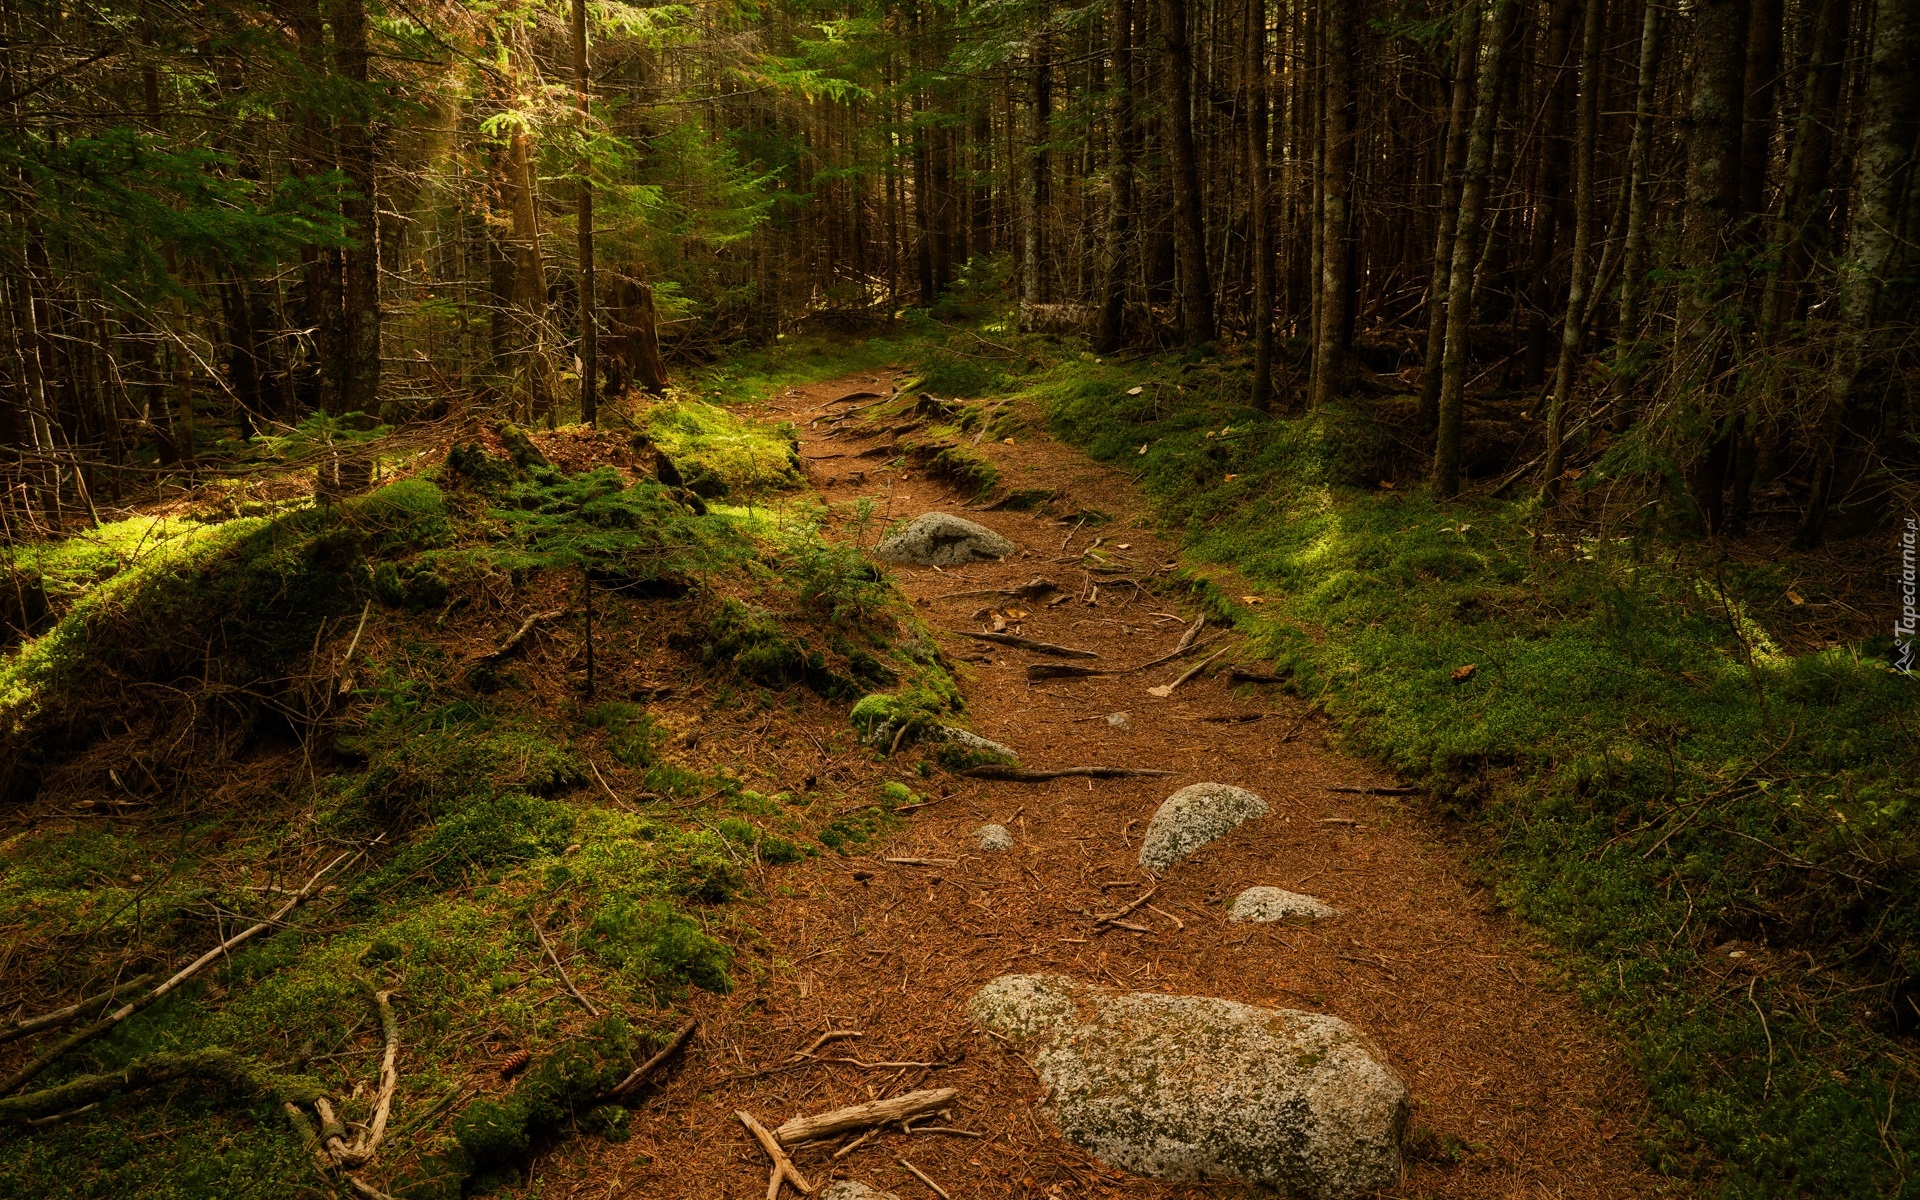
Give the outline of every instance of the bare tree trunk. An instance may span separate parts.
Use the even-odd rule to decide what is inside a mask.
[[[597,425],[598,342],[593,190],[590,176],[592,156],[583,150],[578,169],[576,204],[579,302],[579,404],[581,421]],[[572,23],[576,100],[581,116],[583,147],[590,132],[590,94],[591,81],[585,0],[572,0]]]
[[[510,214],[514,304],[521,326],[519,351],[526,419],[530,420],[545,411],[549,402],[545,329],[546,283],[534,184],[532,136],[522,129],[510,134],[505,162],[506,204]]]
[[[1275,264],[1270,206],[1271,180],[1268,157],[1269,123],[1268,71],[1266,50],[1267,18],[1265,0],[1248,0],[1245,66],[1249,192],[1253,288],[1250,317],[1253,352],[1251,403],[1260,411],[1271,411],[1274,402],[1272,374]]]
[[[1043,304],[1049,296],[1045,258],[1048,245],[1044,228],[1048,217],[1051,164],[1046,147],[1050,135],[1051,65],[1043,31],[1032,53],[1030,102],[1028,112],[1028,149],[1025,156],[1029,171],[1024,199],[1025,217],[1023,224],[1022,301],[1028,305]],[[1046,16],[1044,9],[1039,18],[1044,23]]]
[[[381,368],[379,252],[371,104],[368,92],[370,54],[365,0],[333,0],[331,15],[335,40],[336,73],[359,90],[339,124],[338,141],[341,164],[349,189],[342,197],[342,213],[355,240],[344,252],[342,301],[344,341],[340,348],[341,411],[377,411]]]
[[[1351,255],[1349,192],[1353,158],[1353,62],[1355,43],[1353,0],[1326,0],[1323,91],[1322,239],[1319,317],[1314,344],[1314,362],[1309,406],[1320,407],[1339,391],[1346,362],[1348,295]]]
[[[1451,92],[1443,155],[1441,194],[1433,261],[1426,294],[1425,315],[1427,327],[1419,398],[1418,421],[1421,432],[1431,434],[1437,425],[1446,332],[1446,302],[1460,198],[1460,178],[1472,114],[1473,91],[1480,24],[1477,14],[1477,0],[1467,0],[1457,14],[1453,43]]]
[[[1877,0],[1871,61],[1866,84],[1851,207],[1847,253],[1840,267],[1838,328],[1841,335],[1828,371],[1827,390],[1815,451],[1816,459],[1807,506],[1795,540],[1804,547],[1823,541],[1835,486],[1839,442],[1858,395],[1860,380],[1878,350],[1879,304],[1900,243],[1902,187],[1910,173],[1916,111],[1916,55],[1920,55],[1920,14],[1910,0]]]
[[[1524,387],[1537,387],[1544,376],[1552,329],[1549,276],[1559,244],[1571,150],[1566,130],[1575,80],[1567,65],[1576,0],[1555,0],[1549,20],[1547,60],[1543,67],[1550,77],[1545,108],[1540,124],[1545,144],[1540,154],[1543,160],[1535,202],[1527,275],[1520,297],[1527,314],[1527,337],[1519,378]]]
[[[1565,467],[1565,426],[1587,303],[1594,206],[1594,176],[1599,110],[1599,58],[1604,0],[1585,0],[1579,72],[1579,97],[1576,123],[1574,236],[1567,303],[1547,420],[1547,454],[1543,477],[1542,500],[1549,505],[1558,501]]]
[[[1641,313],[1648,286],[1648,264],[1653,192],[1652,141],[1657,87],[1663,36],[1664,0],[1645,0],[1639,55],[1634,116],[1628,155],[1628,212],[1624,243],[1616,341],[1611,367],[1610,388],[1615,432],[1623,430],[1631,424],[1636,406],[1628,401],[1641,367],[1638,361]]]
[[[1518,9],[1518,0],[1495,0],[1486,20],[1476,92],[1476,106],[1463,169],[1460,207],[1449,276],[1446,337],[1443,357],[1433,478],[1436,495],[1450,499],[1458,493],[1462,424],[1474,285],[1481,238],[1481,225],[1488,187],[1504,68]]]
[[[1211,280],[1207,262],[1204,218],[1192,115],[1193,56],[1188,38],[1188,0],[1159,0],[1160,31],[1166,44],[1164,64],[1168,102],[1164,120],[1173,196],[1173,229],[1180,276],[1180,299],[1184,341],[1190,346],[1213,340],[1217,333]]]
[[[1114,93],[1110,108],[1110,146],[1108,218],[1105,251],[1105,278],[1096,346],[1106,354],[1118,349],[1127,339],[1126,303],[1131,272],[1128,250],[1134,207],[1134,165],[1135,155],[1133,39],[1133,0],[1115,0],[1110,33],[1110,54],[1113,63]]]

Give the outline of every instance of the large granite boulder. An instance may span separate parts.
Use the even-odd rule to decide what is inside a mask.
[[[1014,552],[1018,547],[1007,538],[978,524],[945,513],[930,512],[915,519],[900,531],[884,539],[874,547],[873,556],[886,561],[909,565],[946,567],[1001,559]]]
[[[1064,1136],[1114,1166],[1166,1180],[1237,1180],[1313,1200],[1343,1200],[1393,1185],[1401,1170],[1400,1147],[1410,1104],[1406,1090],[1394,1073],[1374,1057],[1349,1024],[1318,1013],[1260,1008],[1218,998],[1107,991],[1060,976],[1008,974],[988,983],[969,1003],[970,1016],[985,1029],[1035,1050],[1033,1065],[1047,1089],[1042,1107]]]

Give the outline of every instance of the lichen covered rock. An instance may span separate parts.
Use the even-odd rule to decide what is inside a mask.
[[[1349,1024],[1325,1014],[1260,1008],[1218,998],[1106,991],[1061,976],[1009,975],[992,981],[971,999],[968,1011],[979,1025],[1005,1038],[1038,1046],[1033,1065],[1048,1090],[1042,1106],[1064,1136],[1114,1166],[1166,1180],[1238,1180],[1314,1200],[1343,1200],[1396,1182],[1409,1100],[1396,1075],[1372,1055]]]
[[[986,824],[976,830],[974,836],[976,843],[981,849],[989,851],[1001,851],[1009,849],[1014,845],[1013,836],[1006,826],[998,824]]]
[[[1229,832],[1247,820],[1269,813],[1268,805],[1258,795],[1238,787],[1215,783],[1196,783],[1173,793],[1156,811],[1145,832],[1137,861],[1149,871],[1164,871],[1180,859]]]
[[[873,550],[874,556],[885,561],[920,566],[956,566],[974,562],[999,560],[1018,549],[1010,540],[980,525],[945,513],[931,512],[917,518],[897,533],[882,540]]]
[[[1336,915],[1338,910],[1315,898],[1273,887],[1257,886],[1246,889],[1236,897],[1229,909],[1228,920],[1260,923],[1277,922],[1307,923]]]
[[[818,1192],[819,1200],[899,1200],[895,1194],[878,1190],[858,1181],[848,1180],[840,1180],[827,1185]]]

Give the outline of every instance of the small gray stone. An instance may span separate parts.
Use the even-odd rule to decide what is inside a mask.
[[[1228,915],[1230,921],[1310,923],[1315,920],[1336,915],[1338,910],[1315,898],[1273,887],[1257,886],[1245,890],[1235,898]]]
[[[880,1191],[858,1181],[840,1180],[827,1185],[818,1192],[819,1200],[899,1200],[893,1193]]]
[[[886,561],[919,566],[954,566],[981,561],[998,560],[1014,552],[1018,547],[1005,537],[977,524],[945,513],[930,512],[915,519],[899,532],[881,541],[873,550],[874,556]]]
[[[974,838],[980,848],[989,851],[1000,851],[1012,848],[1014,844],[1013,836],[1006,826],[998,824],[986,824],[975,831]]]
[[[1227,833],[1245,821],[1269,813],[1268,805],[1256,794],[1241,788],[1215,783],[1198,783],[1178,790],[1161,805],[1149,823],[1137,858],[1141,866],[1151,871],[1163,871],[1179,860]]]
[[[1125,712],[1110,713],[1106,718],[1106,722],[1110,727],[1123,729],[1130,728],[1130,715]]]
[[[1167,1180],[1235,1179],[1313,1200],[1343,1200],[1389,1186],[1397,1179],[1409,1098],[1398,1077],[1371,1054],[1352,1027],[1326,1014],[1260,1008],[1218,998],[1107,991],[1060,976],[1000,976],[973,997],[968,1012],[979,1025],[1012,1041],[1036,1043],[1033,1065],[1046,1089],[1043,1109],[1065,1136],[1112,1165]]]

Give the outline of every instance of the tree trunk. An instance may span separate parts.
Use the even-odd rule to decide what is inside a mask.
[[[1440,202],[1434,253],[1425,301],[1426,337],[1419,396],[1418,421],[1420,432],[1432,435],[1437,424],[1446,331],[1446,302],[1459,206],[1462,168],[1472,114],[1473,89],[1480,28],[1476,0],[1467,0],[1455,17],[1449,111],[1445,134]]]
[[[1188,38],[1188,0],[1158,0],[1161,33],[1166,45],[1164,64],[1167,110],[1163,118],[1173,194],[1173,231],[1178,262],[1181,317],[1185,344],[1193,346],[1213,340],[1217,332],[1210,274],[1207,264],[1204,217],[1192,115],[1193,58]]]
[[[1505,63],[1518,9],[1518,0],[1496,0],[1487,17],[1476,89],[1476,105],[1463,168],[1461,198],[1449,278],[1446,331],[1433,477],[1435,493],[1446,500],[1458,493],[1462,424],[1474,285]]]
[[[1353,58],[1355,47],[1354,0],[1326,0],[1324,7],[1323,150],[1321,194],[1322,252],[1318,322],[1315,338],[1310,407],[1320,407],[1340,390],[1346,363],[1348,295],[1351,253],[1349,191],[1353,157]]]
[[[1096,346],[1106,354],[1119,349],[1127,339],[1126,303],[1131,272],[1128,253],[1134,205],[1134,163],[1135,159],[1133,39],[1133,0],[1115,0],[1110,36],[1110,54],[1113,65],[1113,96],[1110,106],[1110,150],[1108,215],[1102,304]]]
[[[583,150],[578,166],[576,205],[579,301],[579,404],[581,421],[597,426],[598,369],[597,288],[594,237],[594,212],[590,154]],[[576,98],[581,118],[583,145],[590,134],[590,93],[591,81],[585,0],[572,0],[572,24]]]
[[[1530,257],[1522,299],[1527,312],[1527,338],[1520,374],[1522,386],[1537,387],[1544,376],[1552,329],[1549,278],[1557,251],[1560,227],[1563,223],[1571,150],[1566,128],[1572,103],[1574,77],[1567,64],[1573,20],[1578,8],[1574,0],[1555,0],[1549,20],[1546,70],[1550,76],[1545,110],[1540,122],[1545,143],[1530,239]]]
[[[1026,214],[1023,224],[1022,299],[1025,305],[1043,304],[1049,297],[1048,278],[1045,260],[1048,244],[1045,234],[1049,206],[1050,160],[1046,147],[1050,134],[1051,80],[1050,58],[1043,32],[1032,54],[1030,102],[1028,112],[1027,188],[1024,194]],[[1040,19],[1044,22],[1046,15],[1043,10]]]
[[[1604,0],[1586,0],[1580,54],[1578,111],[1576,121],[1574,235],[1567,302],[1547,421],[1547,454],[1543,477],[1542,500],[1550,505],[1558,501],[1565,469],[1565,426],[1587,303],[1588,271],[1593,226],[1595,158],[1599,115],[1599,58]]]
[[[1641,367],[1639,343],[1641,312],[1648,285],[1648,260],[1653,196],[1652,141],[1660,58],[1662,53],[1664,7],[1661,0],[1646,0],[1639,49],[1634,115],[1628,154],[1628,211],[1623,253],[1616,342],[1609,372],[1614,431],[1622,431],[1631,424],[1637,406],[1629,399]]]
[[[349,186],[342,198],[342,214],[355,241],[345,250],[343,265],[342,325],[343,339],[340,349],[340,411],[377,412],[381,367],[379,253],[371,99],[368,91],[370,54],[365,0],[333,0],[331,15],[335,41],[335,68],[341,77],[358,90],[338,125],[339,164]]]
[[[1246,136],[1253,289],[1250,318],[1253,353],[1251,404],[1260,411],[1271,411],[1274,405],[1272,371],[1275,266],[1270,207],[1271,182],[1268,159],[1269,107],[1266,45],[1267,19],[1265,0],[1248,0],[1245,46],[1245,105],[1248,119]]]
[[[1807,505],[1796,539],[1803,548],[1824,541],[1835,485],[1840,438],[1858,398],[1861,377],[1876,356],[1880,301],[1899,245],[1902,191],[1911,172],[1916,110],[1916,55],[1920,55],[1920,14],[1910,0],[1877,0],[1871,61],[1867,78],[1851,202],[1848,243],[1839,278],[1838,342],[1828,371],[1827,392],[1815,450],[1815,465]]]
[[[546,286],[533,169],[532,137],[522,128],[509,135],[505,165],[506,203],[511,219],[514,306],[521,325],[518,352],[521,362],[519,386],[522,391],[525,419],[531,420],[546,410],[549,402],[545,329]]]

